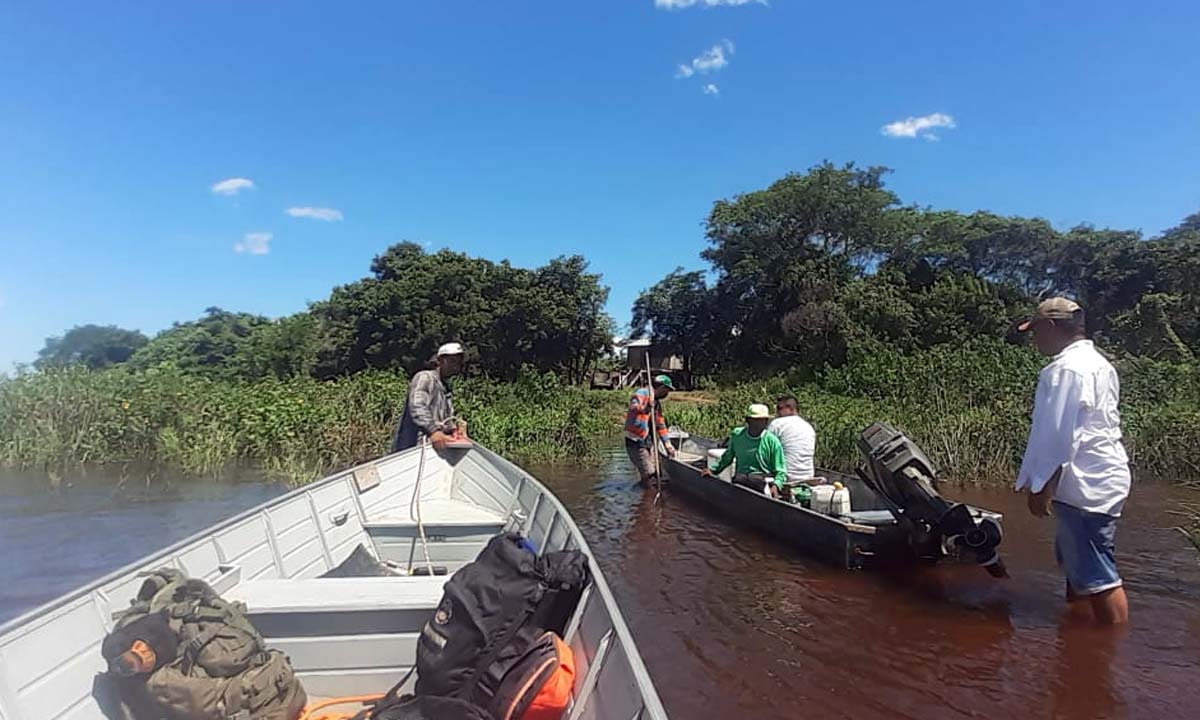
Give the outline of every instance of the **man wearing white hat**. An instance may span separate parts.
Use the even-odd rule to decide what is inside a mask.
[[[1018,329],[1032,332],[1034,344],[1041,353],[1053,358],[1039,376],[1028,444],[1015,489],[1027,491],[1029,511],[1038,518],[1053,514],[1056,520],[1055,555],[1067,581],[1066,592],[1069,607],[1104,625],[1124,623],[1128,618],[1128,603],[1115,562],[1115,526],[1130,491],[1131,475],[1120,426],[1118,373],[1086,337],[1084,311],[1076,302],[1062,297],[1045,300]]]
[[[783,447],[778,437],[766,431],[771,416],[765,404],[751,404],[746,412],[745,425],[735,428],[730,434],[726,450],[712,471],[704,470],[705,475],[718,474],[733,463],[735,467],[734,483],[746,486],[760,492],[766,491],[775,496],[779,496],[787,481],[787,469]]]
[[[396,452],[417,446],[422,437],[428,438],[436,450],[443,450],[459,430],[455,424],[449,379],[460,373],[463,367],[463,346],[456,342],[443,344],[438,350],[431,368],[416,373],[410,382],[402,416],[393,441],[392,452]]]

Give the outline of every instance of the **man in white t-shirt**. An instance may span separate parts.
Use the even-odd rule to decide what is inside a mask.
[[[816,436],[813,427],[798,414],[798,403],[794,396],[786,395],[778,398],[776,402],[776,417],[769,425],[767,430],[779,439],[783,447],[789,481],[804,480],[811,480],[815,475],[814,462]]]
[[[1028,444],[1015,489],[1028,491],[1029,511],[1038,518],[1053,514],[1056,521],[1055,555],[1067,581],[1067,599],[1071,609],[1090,613],[1099,624],[1108,625],[1128,622],[1128,603],[1115,562],[1115,527],[1131,488],[1131,475],[1120,428],[1118,375],[1112,365],[1097,351],[1085,333],[1084,310],[1067,298],[1053,298],[1040,303],[1034,315],[1018,328],[1023,332],[1032,329],[1034,344],[1041,353],[1053,358],[1039,376]]]

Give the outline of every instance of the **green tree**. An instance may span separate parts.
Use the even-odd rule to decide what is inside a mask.
[[[714,339],[714,293],[708,288],[703,271],[686,272],[680,267],[668,274],[665,278],[641,293],[632,306],[631,337],[638,338],[650,335],[655,343],[669,352],[682,358],[688,372],[711,369],[715,358],[710,344]]]
[[[138,370],[167,363],[185,372],[230,379],[245,377],[243,366],[247,345],[254,332],[271,324],[264,316],[231,312],[211,306],[200,319],[175,325],[159,334],[130,357],[130,365]]]
[[[880,249],[899,245],[899,236],[906,232],[907,213],[894,212],[900,199],[883,185],[887,168],[857,169],[852,163],[839,168],[827,162],[803,174],[789,174],[766,189],[715,203],[707,221],[707,235],[711,246],[703,254],[718,273],[716,289],[723,318],[738,333],[730,347],[736,363],[767,368],[797,361],[818,367],[820,358],[844,353],[847,318],[837,299],[848,283],[878,261]]]
[[[586,262],[577,256],[559,258],[533,271],[445,250],[430,254],[414,243],[400,243],[374,259],[371,277],[335,289],[328,300],[314,304],[312,311],[322,324],[315,374],[322,376],[346,375],[368,368],[386,368],[411,372],[420,367],[443,341],[465,341],[474,367],[498,378],[514,379],[524,364],[578,381],[611,338],[611,321],[602,313],[608,292],[596,274],[588,273]]]
[[[124,329],[111,325],[104,326],[88,324],[73,327],[61,336],[47,338],[44,346],[39,352],[35,367],[42,369],[53,366],[84,365],[92,369],[98,369],[125,362],[140,348],[148,342],[147,337],[139,331]]]

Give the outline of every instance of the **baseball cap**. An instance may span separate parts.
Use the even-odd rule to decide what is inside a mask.
[[[747,408],[746,419],[770,419],[770,411],[766,404],[752,404]]]
[[[671,390],[675,390],[672,379],[667,375],[661,374],[654,377],[653,383],[666,387]]]
[[[460,343],[454,342],[444,344],[437,349],[437,357],[456,355],[462,355],[464,352],[463,347]]]
[[[1026,332],[1037,322],[1041,320],[1068,320],[1073,318],[1082,311],[1082,307],[1072,300],[1064,297],[1056,297],[1042,301],[1031,316],[1017,326],[1018,331]]]

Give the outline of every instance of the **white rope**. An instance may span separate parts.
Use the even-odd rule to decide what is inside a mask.
[[[429,443],[428,438],[422,437],[420,441],[420,451],[418,471],[418,475],[410,503],[410,519],[415,521],[428,572],[431,577],[435,574],[429,552],[428,543],[423,524],[420,506],[420,494],[424,471],[426,447]],[[410,556],[408,572],[412,574],[412,561]]]

